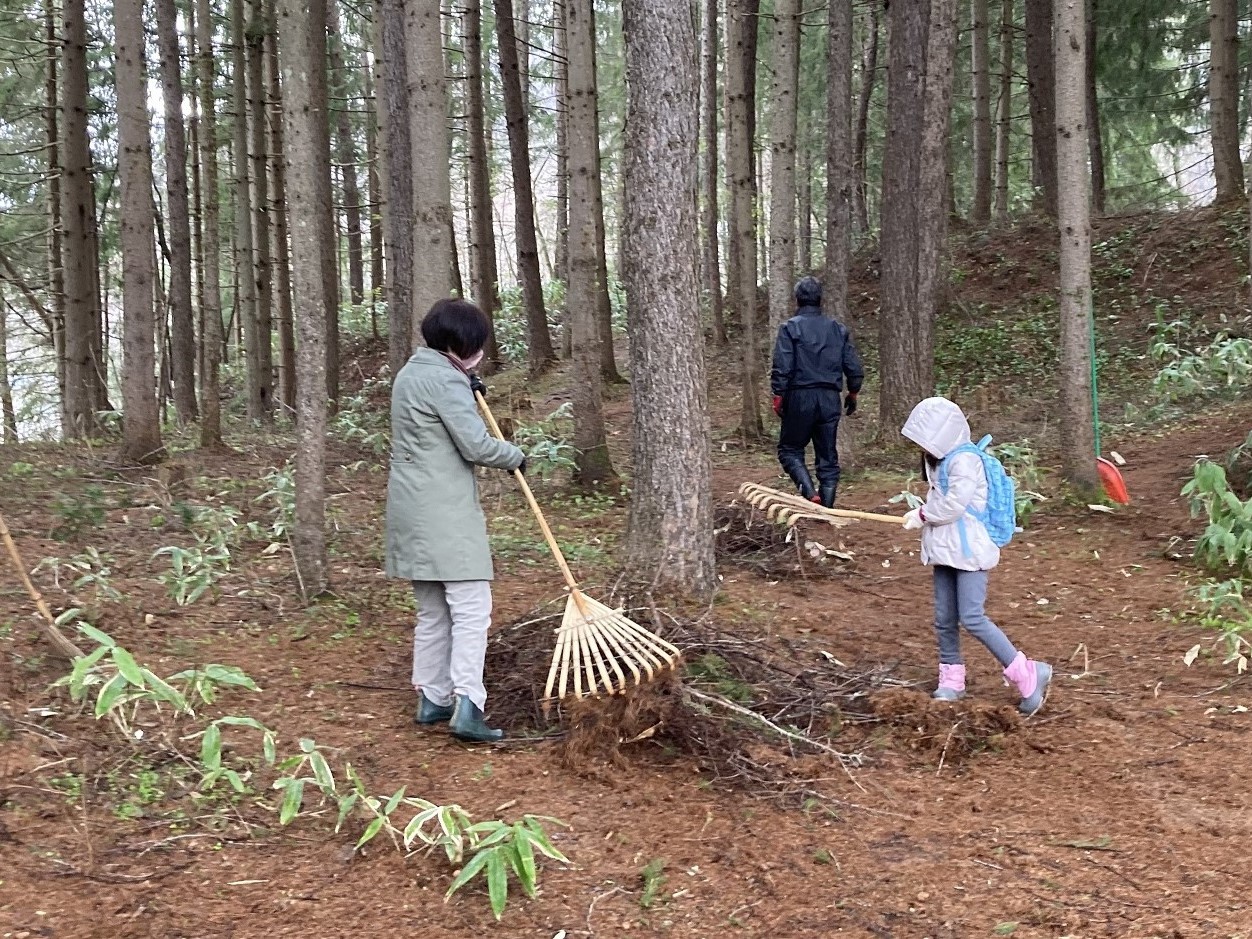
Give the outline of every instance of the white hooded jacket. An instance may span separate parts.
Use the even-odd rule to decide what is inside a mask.
[[[999,563],[1000,550],[990,538],[984,526],[970,510],[983,511],[987,503],[988,487],[981,457],[969,452],[952,457],[947,467],[948,487],[946,494],[938,488],[938,471],[926,468],[930,489],[922,512],[925,524],[920,540],[923,564],[943,566],[969,571],[990,570]],[[942,397],[931,397],[916,405],[901,431],[902,435],[918,445],[936,459],[942,460],[962,445],[971,443],[971,434],[967,418],[956,404]],[[957,522],[963,520],[969,555],[967,555]]]

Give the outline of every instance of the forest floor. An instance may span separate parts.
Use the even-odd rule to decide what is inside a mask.
[[[119,603],[55,585],[49,568],[35,575],[58,610],[83,602],[93,622],[163,676],[208,661],[242,667],[263,690],[226,692],[203,716],[248,715],[275,729],[285,745],[309,737],[357,770],[372,790],[458,803],[478,817],[556,816],[552,839],[572,864],[544,863],[537,900],[513,895],[498,925],[478,885],[443,903],[453,871],[441,856],[403,857],[382,836],[354,855],[358,821],[333,835],[334,809],[307,812],[283,829],[258,795],[194,794],[186,764],[156,744],[163,721],[142,717],[149,738],[130,744],[48,686],[67,669],[39,640],[29,603],[11,575],[0,578],[0,653],[8,738],[0,741],[0,937],[523,936],[1020,936],[1248,937],[1252,916],[1244,866],[1252,826],[1251,681],[1206,652],[1215,640],[1189,617],[1190,543],[1199,530],[1179,493],[1198,454],[1224,454],[1249,436],[1252,401],[1208,405],[1173,423],[1118,422],[1109,441],[1124,456],[1133,505],[1108,515],[1056,496],[1036,512],[993,576],[989,611],[1024,650],[1056,666],[1056,686],[1043,713],[1022,722],[989,654],[967,645],[971,698],[957,706],[928,703],[935,665],[928,573],[917,560],[915,536],[858,523],[825,536],[846,558],[820,562],[722,547],[722,587],[713,605],[663,604],[662,615],[715,628],[769,660],[800,664],[810,676],[836,662],[842,674],[885,675],[902,687],[872,690],[834,739],[863,763],[846,774],[834,759],[778,744],[751,751],[778,785],[743,785],[707,756],[676,745],[665,733],[624,746],[618,763],[569,764],[559,734],[536,727],[533,703],[501,694],[491,716],[513,732],[505,745],[467,746],[413,724],[408,674],[412,602],[405,585],[381,577],[384,459],[358,444],[335,443],[328,481],[334,598],[303,609],[285,548],[267,550],[268,538],[243,538],[217,591],[179,608],[156,578],[170,563],[153,552],[189,542],[185,506],[236,506],[240,521],[270,525],[265,474],[290,456],[285,436],[237,435],[232,453],[179,452],[170,471],[121,469],[106,452],[32,445],[0,458],[3,511],[29,566],[94,547],[107,554]],[[520,683],[498,669],[513,642],[548,648],[550,623],[522,624],[552,612],[562,588],[527,512],[503,476],[486,475],[483,490],[497,561],[493,687]],[[1125,328],[1121,406],[1141,408],[1147,326],[1158,315],[1148,289],[1152,236],[1173,244],[1181,269],[1210,269],[1210,301],[1193,319],[1237,308],[1240,257],[1214,220],[1178,220],[1169,239],[1143,224],[1124,243],[1137,296],[1106,329]],[[959,357],[988,357],[963,339],[941,349],[941,367],[966,398],[979,429],[1045,440],[1051,386],[1032,395],[1046,366],[1019,349],[1005,375],[974,389]],[[627,504],[618,494],[577,495],[553,481],[539,486],[560,538],[595,597],[613,592]],[[739,444],[734,370],[713,362],[714,494],[724,511],[744,481],[780,484],[771,449]],[[973,273],[952,301],[988,343],[1035,315],[1024,286],[1012,316],[989,294],[1002,274],[969,258],[998,248],[974,244],[956,262]],[[900,454],[864,445],[841,495],[842,505],[881,511],[914,469]],[[494,396],[501,412],[530,420],[550,412],[566,395],[559,375],[532,389],[506,375]],[[615,460],[629,464],[629,394],[617,388],[606,405]],[[1038,239],[1002,237],[1010,261],[1040,272],[1051,264]],[[1222,247],[1187,264],[1186,225]],[[862,440],[874,430],[870,415],[852,426]],[[234,745],[249,760],[256,749],[243,734]],[[1183,655],[1197,643],[1206,651],[1189,667]]]

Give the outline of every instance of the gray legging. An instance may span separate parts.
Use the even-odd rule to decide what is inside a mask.
[[[1002,666],[1007,667],[1016,657],[1017,651],[1001,629],[987,617],[984,611],[988,581],[988,571],[964,571],[944,566],[934,566],[934,581],[935,630],[937,635],[941,664],[962,664],[960,645],[960,626],[962,625],[992,653]]]

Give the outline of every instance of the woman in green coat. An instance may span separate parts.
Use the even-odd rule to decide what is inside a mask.
[[[420,725],[449,721],[453,735],[465,740],[496,740],[503,734],[487,726],[483,717],[486,695],[482,676],[491,610],[492,561],[474,473],[475,465],[510,470],[524,468],[524,454],[517,446],[492,437],[478,412],[474,394],[483,387],[472,371],[481,360],[489,332],[488,320],[478,307],[464,300],[445,299],[435,303],[420,326],[427,347],[418,349],[395,377],[392,394],[392,445],[386,517],[386,574],[412,581],[417,608],[412,680],[419,697],[416,719]]]

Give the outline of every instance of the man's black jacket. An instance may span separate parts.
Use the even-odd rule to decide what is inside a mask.
[[[846,377],[847,390],[854,394],[860,391],[864,377],[862,361],[847,329],[835,320],[825,316],[819,307],[801,306],[793,317],[781,326],[775,345],[771,375],[771,389],[773,395],[785,395],[788,391],[820,388],[841,391]]]

